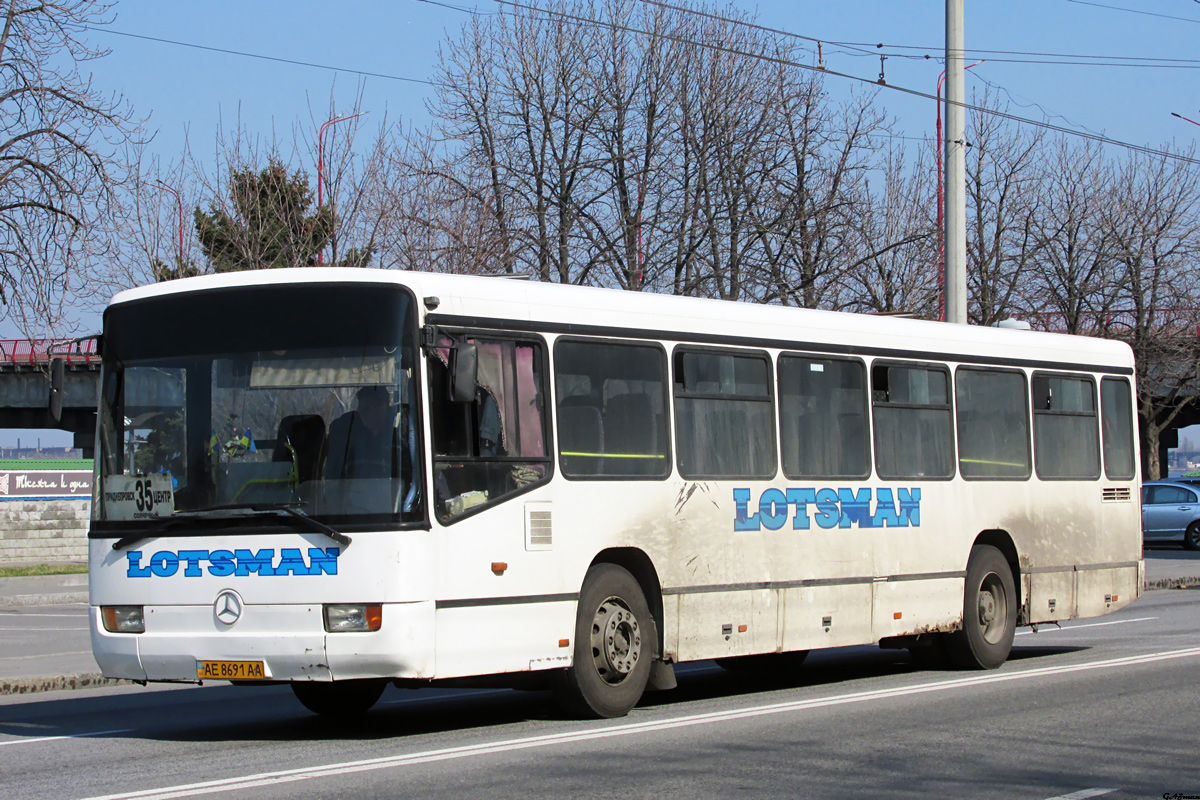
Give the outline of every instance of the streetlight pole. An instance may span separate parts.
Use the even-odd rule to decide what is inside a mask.
[[[1200,125],[1200,122],[1191,119],[1174,112],[1170,112],[1172,116],[1173,116],[1196,125]]]
[[[161,190],[169,192],[174,195],[177,201],[178,213],[178,266],[182,272],[184,259],[183,232],[183,208],[181,196],[179,192],[173,188],[164,184],[152,183],[151,185]]]
[[[318,212],[322,206],[323,198],[323,137],[327,128],[337,123],[362,116],[365,112],[334,118],[328,120],[320,126],[318,137]],[[323,263],[323,248],[318,253],[318,264]]]
[[[945,276],[946,321],[961,324],[967,323],[965,177],[965,92],[963,0],[946,0],[945,51],[946,73],[946,128],[943,145],[945,149],[945,237],[947,246]]]
[[[937,174],[937,220],[938,242],[939,291],[939,321],[945,321],[945,302],[944,203],[943,160],[943,149],[945,145],[942,122],[942,88],[947,72],[943,70],[939,76],[936,89],[936,101],[937,109],[936,130],[938,143],[936,148]],[[981,60],[965,66],[964,71],[985,62]]]

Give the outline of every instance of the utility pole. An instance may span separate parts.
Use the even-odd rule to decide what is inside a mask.
[[[945,155],[945,206],[944,225],[946,266],[945,285],[946,320],[953,323],[967,324],[965,166],[965,90],[963,0],[946,0],[946,32],[945,55],[946,81],[946,122],[943,146]]]

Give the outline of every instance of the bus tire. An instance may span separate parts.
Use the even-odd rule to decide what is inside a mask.
[[[378,700],[387,685],[387,680],[351,680],[330,682],[312,681],[295,681],[290,685],[296,697],[308,710],[331,719],[351,719],[365,714]]]
[[[967,669],[996,669],[1006,661],[1010,652],[1016,627],[1017,605],[1015,586],[1009,562],[998,549],[989,545],[973,546],[968,562],[964,596],[962,629],[948,636],[946,642],[948,655],[955,666]]]
[[[639,701],[646,687],[655,653],[657,639],[652,616],[640,586],[628,571],[618,565],[603,563],[592,567],[585,578],[578,605],[572,667],[564,671],[556,687],[556,700],[568,713],[585,718],[615,718],[625,716]]]
[[[717,665],[730,672],[751,675],[769,675],[775,677],[787,677],[801,666],[808,655],[808,651],[790,651],[781,653],[771,653],[721,658],[715,659]]]

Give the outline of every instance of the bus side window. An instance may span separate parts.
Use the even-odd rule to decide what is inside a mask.
[[[964,479],[1026,479],[1032,471],[1025,373],[967,367],[960,367],[956,373],[956,406],[960,472]]]
[[[465,341],[476,344],[478,360],[476,393],[472,402],[454,402],[449,395],[449,339],[439,344],[428,357],[435,498],[438,517],[446,522],[475,508],[490,505],[549,478],[550,460],[545,447],[544,396],[545,392],[544,351],[539,341],[466,336]]]
[[[637,478],[663,478],[670,474],[665,355],[661,347],[602,340],[560,339],[555,346],[556,410],[560,464],[564,475],[570,478],[614,477]]]
[[[1035,468],[1039,479],[1098,479],[1101,473],[1095,390],[1093,378],[1082,376],[1034,373],[1032,384]]]
[[[874,404],[876,469],[881,478],[891,479],[900,478],[945,479],[955,475],[953,424],[948,372],[942,366],[900,365],[875,362],[871,368]]]
[[[1135,477],[1134,436],[1131,389],[1127,379],[1106,377],[1101,380],[1101,416],[1102,420],[1104,468],[1106,477],[1115,480],[1128,480]]]
[[[870,472],[870,466],[865,369],[861,361],[803,356],[781,355],[778,363],[780,406],[779,412],[783,470],[788,478],[867,478]]]
[[[673,355],[677,452],[680,474],[686,478],[740,478],[769,479],[776,474],[776,465],[771,363],[766,353],[684,349],[680,347]]]

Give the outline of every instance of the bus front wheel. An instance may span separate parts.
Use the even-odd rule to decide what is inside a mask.
[[[579,599],[573,654],[573,666],[563,672],[555,693],[559,704],[570,713],[587,718],[614,718],[626,715],[637,703],[645,690],[655,653],[657,639],[652,616],[640,586],[627,570],[612,564],[599,564],[588,570]]]
[[[1013,575],[1008,561],[998,549],[989,545],[973,546],[968,562],[964,599],[962,629],[950,635],[947,640],[947,653],[957,667],[970,669],[996,669],[1006,661],[1010,652],[1016,626],[1017,604]]]
[[[292,682],[291,687],[298,700],[309,710],[322,716],[334,719],[350,719],[366,713],[378,700],[388,682],[380,680],[351,680],[329,682],[307,681]]]

